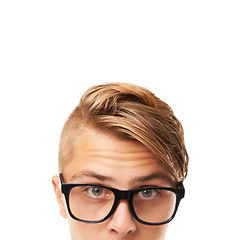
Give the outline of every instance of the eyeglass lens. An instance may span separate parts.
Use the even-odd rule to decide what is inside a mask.
[[[169,219],[173,214],[175,209],[176,199],[176,195],[172,192],[167,190],[149,189],[147,190],[141,191],[134,195],[133,202],[135,212],[139,219],[140,219],[145,222],[154,223],[163,222]]]

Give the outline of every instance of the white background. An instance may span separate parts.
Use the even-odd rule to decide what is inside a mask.
[[[169,227],[167,240],[174,239],[196,240],[209,239],[240,239],[239,228],[239,149],[240,119],[239,115],[240,43],[240,14],[239,1],[204,1],[112,1],[54,1],[50,0],[34,1],[20,1],[2,0],[0,4],[0,133],[0,184],[1,239],[69,239],[67,220],[60,218],[51,183],[51,177],[57,173],[57,156],[60,131],[70,112],[74,109],[83,93],[92,85],[114,81],[130,82],[146,87],[171,106],[184,127],[187,148],[190,156],[189,174],[185,184],[186,188],[186,197],[181,203],[178,214]]]

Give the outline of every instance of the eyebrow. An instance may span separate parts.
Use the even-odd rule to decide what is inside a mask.
[[[165,174],[161,172],[157,172],[153,173],[149,175],[138,177],[135,178],[131,180],[131,183],[136,182],[146,182],[152,180],[161,180],[165,181],[169,183],[172,183],[173,182],[171,178]]]
[[[73,181],[79,178],[80,178],[84,177],[97,179],[97,180],[105,182],[111,182],[116,183],[117,181],[113,177],[102,175],[93,171],[87,170],[83,170],[75,174],[71,177],[70,181]],[[161,180],[169,182],[167,183],[171,183],[173,182],[171,178],[165,174],[161,172],[156,172],[149,175],[137,177],[135,177],[132,179],[130,181],[131,184],[138,182],[142,183],[145,182],[152,180]]]
[[[87,170],[83,170],[73,175],[70,180],[72,181],[83,177],[94,178],[101,181],[115,182],[115,181],[112,177],[108,176],[105,176],[95,172]]]

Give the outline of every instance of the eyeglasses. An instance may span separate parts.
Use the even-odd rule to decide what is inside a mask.
[[[68,210],[71,217],[76,220],[87,223],[100,223],[110,218],[117,208],[118,205],[121,200],[128,200],[129,208],[133,217],[139,222],[146,225],[162,225],[171,221],[174,217],[177,211],[179,204],[185,193],[185,189],[181,183],[182,188],[153,187],[149,187],[133,190],[124,191],[113,188],[95,184],[81,184],[63,183],[63,178],[60,173],[60,177],[62,185],[62,192],[65,196]]]

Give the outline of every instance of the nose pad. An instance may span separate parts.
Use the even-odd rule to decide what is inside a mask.
[[[136,230],[136,228],[135,219],[134,219],[130,210],[129,204],[127,200],[125,197],[128,198],[128,194],[127,196],[125,192],[124,194],[124,199],[120,200],[120,201],[115,211],[109,221],[108,226],[108,231],[115,234],[115,235],[124,236],[128,235],[135,232]]]

